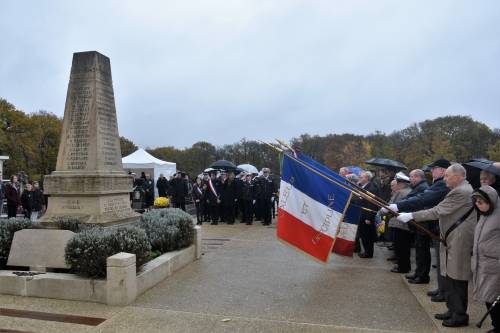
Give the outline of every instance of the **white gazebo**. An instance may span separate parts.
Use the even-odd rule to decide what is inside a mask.
[[[168,177],[173,176],[176,172],[176,163],[164,161],[157,158],[153,156],[143,149],[139,148],[138,150],[131,154],[127,156],[122,158],[122,162],[124,170],[128,172],[135,172],[139,177],[141,172],[149,173],[155,182],[155,196],[158,196],[157,192],[156,183],[161,173],[168,179]]]

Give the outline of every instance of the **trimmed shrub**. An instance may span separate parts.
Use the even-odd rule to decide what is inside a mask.
[[[15,232],[24,229],[29,229],[34,228],[34,224],[28,219],[22,218],[13,218],[9,219],[4,219],[0,220],[0,267],[5,266],[7,262],[14,235]]]
[[[56,220],[55,223],[57,225],[58,229],[65,230],[73,231],[73,232],[77,233],[81,230],[81,226],[80,221],[78,218],[69,216],[67,217],[61,217]]]
[[[65,256],[66,262],[76,274],[88,277],[106,277],[106,261],[108,257],[120,252],[124,252],[131,253],[136,255],[136,265],[137,269],[147,261],[151,247],[144,230],[134,227],[126,226],[128,227],[116,227],[102,228],[98,227],[86,229],[75,235],[68,243],[66,247]]]
[[[187,247],[193,243],[194,235],[194,227],[191,215],[177,208],[168,208],[166,209],[155,209],[143,214],[141,218],[140,227],[144,229],[151,244],[152,250],[163,253]]]

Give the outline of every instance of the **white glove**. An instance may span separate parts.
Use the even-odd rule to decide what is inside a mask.
[[[271,203],[275,202],[274,201],[274,197],[271,197]]]
[[[253,200],[252,203],[255,204],[256,202],[256,200]]]
[[[393,212],[397,212],[399,211],[398,208],[397,204],[390,204],[389,206],[390,210],[395,211]]]
[[[382,208],[379,210],[380,214],[387,214],[389,212],[388,209],[384,208]]]
[[[414,218],[412,213],[401,213],[397,216],[397,220],[403,222],[403,223],[407,223]]]

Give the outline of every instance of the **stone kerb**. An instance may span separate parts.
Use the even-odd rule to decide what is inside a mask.
[[[201,257],[201,247],[202,231],[201,227],[195,227],[194,244],[181,250],[166,253],[148,262],[142,267],[140,272],[136,274],[136,259],[134,254],[124,253],[115,254],[107,259],[107,280],[97,280],[85,278],[73,274],[57,273],[48,273],[31,276],[16,276],[13,271],[0,270],[0,294],[34,297],[39,297],[94,302],[122,306],[129,304],[144,292],[185,266]]]

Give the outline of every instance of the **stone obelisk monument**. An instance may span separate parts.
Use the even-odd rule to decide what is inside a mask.
[[[61,138],[58,154],[56,170],[44,178],[45,193],[49,194],[48,210],[40,222],[48,226],[59,217],[66,216],[78,217],[82,223],[87,223],[107,225],[126,223],[137,219],[139,215],[130,208],[129,194],[132,190],[132,178],[125,173],[122,163],[110,63],[109,58],[95,51],[74,53],[67,94]]]

